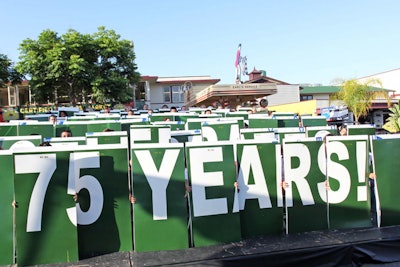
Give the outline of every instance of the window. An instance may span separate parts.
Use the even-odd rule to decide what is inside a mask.
[[[16,104],[16,92],[15,88],[11,87],[8,87],[8,94],[9,98],[8,101],[8,105],[13,106],[17,105]]]
[[[163,86],[163,96],[164,102],[168,103],[172,102],[171,101],[170,87],[169,86],[165,86],[164,88]]]
[[[301,95],[300,97],[300,101],[302,101],[313,100],[313,96],[311,95]]]
[[[175,103],[184,102],[184,93],[182,89],[181,91],[181,86],[173,85],[175,86],[164,86],[163,89],[163,98],[165,103]]]
[[[183,102],[184,100],[184,94],[182,89],[181,91],[181,86],[173,86],[171,87],[172,91],[172,102],[176,103],[177,102]]]

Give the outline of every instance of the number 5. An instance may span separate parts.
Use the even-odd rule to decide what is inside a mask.
[[[80,178],[80,170],[88,168],[100,168],[100,157],[99,152],[78,152],[70,154],[70,162],[68,176],[68,186],[67,193],[72,195],[84,188],[88,190],[90,198],[90,207],[85,213],[77,202],[75,207],[67,209],[67,213],[70,220],[76,227],[77,224],[84,225],[88,225],[94,223],[100,216],[102,211],[104,200],[102,187],[97,179],[91,175],[85,175]]]

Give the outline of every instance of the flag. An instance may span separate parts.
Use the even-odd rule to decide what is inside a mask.
[[[238,68],[239,65],[241,60],[240,51],[241,53],[241,44],[239,44],[238,49],[236,55],[235,67]]]

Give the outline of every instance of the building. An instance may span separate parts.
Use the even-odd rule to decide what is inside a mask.
[[[379,80],[381,83],[381,85],[377,84],[373,85],[378,87],[382,86],[382,88],[393,90],[392,98],[396,99],[400,99],[400,68],[392,70],[391,70],[371,75],[355,79],[363,83],[369,81],[367,80],[375,79]]]
[[[199,92],[189,91],[189,95],[187,97],[187,105],[191,106],[206,105],[206,106],[213,105],[216,101],[223,106],[234,108],[238,105],[242,105],[249,102],[258,104],[259,100],[267,100],[268,106],[273,106],[290,103],[298,103],[300,100],[299,85],[291,84],[266,76],[265,71],[254,69],[249,75],[249,80],[245,82],[238,84],[212,85]]]
[[[31,94],[28,80],[24,80],[21,84],[17,85],[8,85],[8,86],[4,88],[0,88],[0,107],[14,107],[22,105],[30,105],[32,100],[31,98]]]
[[[277,92],[266,97],[268,101],[268,106],[271,107],[279,105],[292,103],[296,103],[300,101],[300,86],[297,84],[290,84],[280,80],[267,76],[265,71],[257,70],[254,68],[252,72],[249,73],[249,80],[243,83],[245,84],[264,83],[272,83],[276,85]]]
[[[135,107],[141,109],[145,104],[154,109],[158,109],[165,105],[169,107],[173,106],[180,107],[187,104],[185,100],[185,97],[188,93],[195,94],[210,86],[217,84],[221,79],[214,79],[209,76],[189,76],[169,77],[147,76],[142,76],[141,81],[135,92],[135,101],[136,99]]]
[[[337,100],[331,100],[331,96],[339,92],[341,86],[325,86],[320,85],[316,86],[302,86],[300,92],[300,97],[301,101],[305,101],[316,100],[316,114],[321,114],[321,109],[331,107],[337,107],[338,110],[343,103]],[[361,123],[368,123],[375,124],[377,128],[382,128],[382,127],[389,115],[388,104],[386,99],[381,98],[373,100],[372,106],[369,113],[366,118],[362,118]],[[392,97],[394,90],[386,89],[382,90],[386,91],[389,97]],[[376,87],[376,91],[383,89]]]

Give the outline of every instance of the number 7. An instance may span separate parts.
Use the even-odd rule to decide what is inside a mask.
[[[27,225],[26,232],[34,232],[41,231],[41,226],[43,206],[44,201],[46,192],[50,181],[52,176],[56,169],[56,154],[33,154],[29,155],[15,155],[15,174],[39,173],[38,177],[34,186],[31,196],[29,204],[27,219]]]

